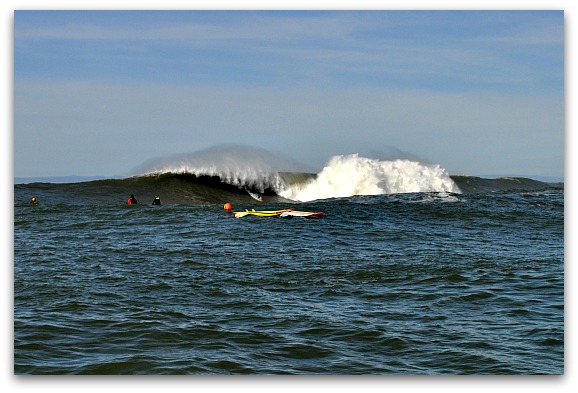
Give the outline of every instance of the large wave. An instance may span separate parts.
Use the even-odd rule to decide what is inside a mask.
[[[255,203],[254,199],[249,196],[247,190],[261,192],[268,203],[306,202],[363,195],[433,192],[448,193],[479,193],[518,190],[541,190],[564,185],[553,185],[526,178],[506,178],[490,179],[471,176],[450,176],[440,165],[407,158],[385,160],[363,157],[356,154],[333,156],[318,175],[280,154],[274,154],[264,150],[245,146],[225,145],[193,153],[151,160],[140,166],[130,178],[105,179],[74,183],[54,184],[49,181],[33,182],[28,185],[15,185],[15,189],[24,187],[27,191],[24,195],[35,195],[43,199],[54,200],[54,190],[63,190],[62,203],[69,203],[79,195],[91,195],[91,200],[106,203],[124,203],[129,194],[136,194],[140,200],[150,201],[158,194],[166,204],[221,204],[228,202],[239,204]],[[23,198],[22,203],[29,202]]]
[[[321,199],[347,197],[357,195],[375,195],[399,193],[434,192],[442,192],[461,193],[459,188],[446,171],[439,164],[426,164],[416,161],[401,159],[386,161],[362,157],[357,154],[334,156],[320,173],[307,184],[287,187],[278,194],[286,198],[303,202]]]
[[[140,175],[179,174],[189,174],[198,177],[213,177],[228,185],[264,192],[268,190],[284,198],[301,202],[323,199],[347,197],[358,195],[374,195],[400,193],[431,192],[447,192],[460,193],[460,189],[443,168],[437,164],[427,164],[407,159],[383,160],[361,157],[357,154],[334,156],[318,175],[309,177],[307,181],[291,181],[286,174],[299,172],[299,165],[289,159],[262,149],[236,145],[221,145],[216,147],[196,152],[148,161],[139,170]]]

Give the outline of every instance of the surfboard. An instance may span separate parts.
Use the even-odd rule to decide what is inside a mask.
[[[260,194],[256,193],[254,193],[249,190],[245,187],[245,190],[251,197],[260,202],[263,202],[263,200]]]
[[[299,217],[306,218],[322,218],[323,212],[311,212],[299,211],[289,210],[291,211],[287,211],[280,214],[280,217],[287,218]]]
[[[236,218],[239,218],[244,217],[248,215],[252,215],[262,217],[273,217],[281,215],[282,213],[290,211],[291,209],[274,210],[268,211],[256,211],[254,209],[250,210],[246,210],[242,212],[232,212]]]

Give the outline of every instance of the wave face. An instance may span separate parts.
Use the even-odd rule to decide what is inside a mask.
[[[401,159],[385,161],[352,155],[334,156],[323,170],[307,184],[288,187],[279,194],[288,199],[305,202],[320,199],[348,197],[358,195],[376,195],[402,193],[439,192],[461,193],[460,189],[445,170],[437,164],[425,164],[415,161]]]
[[[550,184],[531,179],[519,177],[504,177],[492,179],[484,178],[473,176],[451,176],[463,193],[480,193],[489,192],[512,191],[524,191],[541,190],[551,188],[562,188],[564,187],[563,183]]]

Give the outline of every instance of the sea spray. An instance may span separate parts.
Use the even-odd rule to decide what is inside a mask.
[[[141,175],[149,175],[169,173],[178,174],[191,174],[197,176],[212,176],[220,178],[221,182],[241,188],[247,187],[263,193],[267,188],[276,191],[285,188],[285,183],[279,174],[280,170],[295,170],[295,164],[286,159],[262,149],[240,145],[226,144],[203,150],[197,152],[150,160],[136,170]]]
[[[439,164],[426,164],[405,159],[386,161],[362,157],[357,154],[334,156],[316,178],[304,185],[289,187],[278,193],[283,197],[294,200],[304,202],[321,199],[347,197],[357,195],[374,195],[398,193],[437,192],[444,192],[461,193],[460,189],[445,170]]]

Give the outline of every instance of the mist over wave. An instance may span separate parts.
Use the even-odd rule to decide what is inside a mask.
[[[262,192],[268,188],[277,192],[284,189],[286,185],[279,173],[283,171],[288,172],[302,171],[304,168],[289,159],[262,149],[240,145],[226,144],[188,154],[182,154],[164,158],[149,160],[136,171],[141,175],[150,175],[167,173],[180,174],[191,174],[197,176],[219,177],[223,183],[241,188],[245,187]]]
[[[461,193],[460,189],[445,170],[439,164],[425,164],[420,162],[404,159],[398,159],[389,161],[360,157],[356,154],[340,156],[334,156],[316,178],[305,184],[287,188],[279,194],[285,198],[304,202],[320,199],[347,197],[357,195],[376,195],[397,193],[442,192]]]

